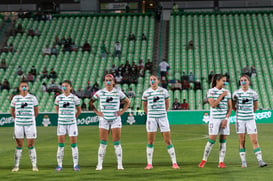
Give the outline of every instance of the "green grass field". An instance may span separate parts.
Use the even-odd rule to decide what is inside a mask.
[[[104,169],[96,172],[95,168],[97,161],[97,153],[99,142],[98,131],[98,127],[79,127],[79,132],[78,143],[80,154],[79,164],[81,168],[81,172],[74,172],[72,169],[72,161],[70,145],[68,139],[66,140],[65,153],[62,172],[55,173],[57,144],[56,127],[51,127],[47,128],[41,127],[38,128],[38,138],[36,142],[36,146],[38,159],[39,172],[33,174],[26,146],[24,146],[19,173],[12,173],[14,151],[15,147],[15,142],[13,139],[13,128],[1,128],[0,135],[0,143],[1,147],[0,152],[1,156],[0,165],[0,180],[68,180],[169,180],[260,180],[271,180],[273,171],[272,163],[273,155],[272,132],[273,124],[258,124],[259,138],[259,142],[263,152],[263,158],[270,166],[263,168],[259,168],[249,140],[247,138],[247,154],[248,168],[241,168],[238,150],[238,140],[234,130],[234,125],[231,126],[231,136],[228,137],[227,146],[227,153],[225,161],[227,168],[221,169],[217,168],[219,144],[216,143],[205,167],[201,169],[198,165],[202,157],[204,146],[207,140],[207,125],[172,125],[172,140],[176,150],[178,164],[182,167],[178,170],[171,169],[171,162],[161,135],[158,133],[155,144],[154,161],[153,160],[154,169],[150,170],[144,170],[146,163],[146,137],[145,126],[124,126],[122,131],[123,161],[125,170],[119,172],[116,168],[116,161],[112,141],[109,141],[107,151],[104,162]]]

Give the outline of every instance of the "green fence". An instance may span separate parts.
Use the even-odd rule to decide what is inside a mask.
[[[168,111],[168,118],[171,125],[186,124],[207,124],[209,120],[209,111]],[[121,116],[123,125],[145,124],[146,119],[146,115],[142,112],[136,112],[128,113],[128,112]],[[36,121],[38,126],[57,126],[57,113],[40,113],[37,117]],[[77,124],[80,126],[94,125],[98,125],[99,120],[97,116],[92,112],[83,112],[77,119]],[[273,123],[273,119],[272,116],[273,110],[260,110],[255,112],[255,119],[257,123]],[[14,124],[14,120],[10,114],[0,114],[0,127],[12,127]],[[235,113],[233,111],[230,119],[230,123],[235,124]]]

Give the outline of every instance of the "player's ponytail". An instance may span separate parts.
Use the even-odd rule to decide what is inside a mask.
[[[226,76],[222,74],[215,74],[212,78],[211,88],[214,88],[216,86],[217,82],[218,81],[222,79],[222,78]]]

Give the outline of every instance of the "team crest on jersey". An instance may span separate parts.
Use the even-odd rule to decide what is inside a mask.
[[[249,93],[249,96],[252,97],[253,95],[253,93]]]

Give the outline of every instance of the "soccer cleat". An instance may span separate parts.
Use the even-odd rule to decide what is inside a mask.
[[[14,167],[12,170],[12,172],[18,172],[19,171],[19,167]]]
[[[205,159],[204,161],[203,159],[199,165],[198,164],[199,168],[203,168],[206,163]]]
[[[77,165],[72,169],[75,171],[80,171],[80,167]]]
[[[32,170],[34,172],[38,172],[38,170],[39,172],[38,167],[33,167]]]
[[[222,162],[220,162],[218,166],[218,168],[226,168],[225,164]]]
[[[102,166],[97,165],[96,170],[99,171],[103,169]]]
[[[120,167],[119,165],[117,169],[120,170],[124,170],[123,166],[121,165]]]
[[[242,168],[247,168],[247,165],[246,161],[243,161],[241,167]]]
[[[260,162],[259,160],[259,166],[262,167],[266,167],[267,166],[267,162],[266,164],[262,159]]]
[[[58,171],[62,171],[62,167],[58,166],[57,166],[55,170]]]
[[[147,166],[143,169],[149,170],[153,168],[152,164],[147,164]]]
[[[174,163],[172,166],[173,169],[179,169],[180,168],[177,163]]]

